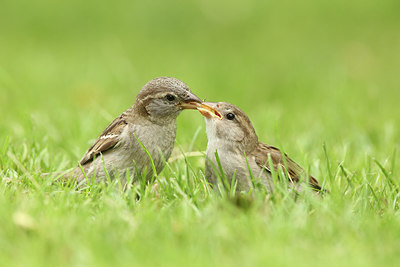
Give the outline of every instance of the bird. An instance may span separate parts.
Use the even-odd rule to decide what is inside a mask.
[[[273,180],[272,172],[279,172],[279,169],[283,170],[289,180],[289,184],[296,185],[306,173],[303,169],[285,154],[284,154],[277,148],[259,141],[257,134],[248,116],[239,108],[232,104],[224,102],[204,102],[197,109],[205,118],[208,141],[206,152],[205,169],[205,175],[208,182],[214,187],[218,186],[219,181],[223,183],[223,177],[231,185],[234,176],[236,183],[236,192],[249,192],[255,189],[255,185],[254,181],[265,186],[268,192],[273,191]],[[308,183],[313,190],[321,192],[321,187],[316,179],[312,176],[308,176]]]
[[[108,176],[112,180],[118,177],[125,184],[127,175],[131,175],[133,181],[144,178],[148,182],[153,176],[153,167],[158,174],[163,170],[165,163],[169,158],[174,147],[177,129],[176,120],[183,109],[196,109],[202,101],[194,94],[184,82],[172,77],[160,77],[151,80],[144,85],[138,94],[132,106],[126,110],[109,124],[83,156],[75,168],[62,178],[72,179],[82,185],[90,181],[99,182],[108,180]]]

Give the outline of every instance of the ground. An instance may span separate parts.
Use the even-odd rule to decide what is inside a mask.
[[[282,1],[276,2],[256,0],[246,1],[115,1],[111,3],[95,1],[21,1],[2,3],[0,15],[0,263],[5,266],[49,266],[156,265],[177,266],[194,265],[311,266],[396,266],[400,264],[399,161],[396,157],[399,147],[400,95],[398,74],[400,67],[400,6],[398,1]],[[176,151],[159,178],[159,187],[137,185],[122,193],[118,184],[98,185],[82,190],[41,178],[40,173],[64,170],[73,167],[109,122],[132,104],[140,88],[149,80],[159,76],[171,76],[184,80],[201,99],[234,103],[250,116],[261,141],[281,148],[331,191],[322,198],[307,191],[297,196],[279,184],[271,196],[258,191],[252,200],[210,192],[204,182],[204,152],[207,142],[203,119],[197,111],[184,111],[178,121]]]

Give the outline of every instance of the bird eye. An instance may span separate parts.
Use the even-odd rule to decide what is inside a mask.
[[[172,95],[170,94],[169,93],[166,97],[168,101],[174,101],[175,99],[176,98]]]
[[[233,120],[235,118],[235,114],[231,113],[228,113],[226,116],[227,119],[229,120]]]

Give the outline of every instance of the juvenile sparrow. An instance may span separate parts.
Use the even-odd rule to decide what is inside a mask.
[[[118,173],[123,180],[127,172],[137,180],[137,175],[145,175],[148,181],[153,175],[152,165],[149,157],[142,145],[149,151],[157,173],[161,172],[164,166],[164,160],[168,161],[174,146],[176,135],[176,119],[183,109],[195,109],[202,102],[197,96],[193,94],[185,83],[177,79],[168,77],[160,77],[147,82],[140,91],[133,105],[110,123],[84,155],[79,164],[68,176],[75,179],[79,182],[94,176],[97,183],[105,178],[107,174],[113,179]]]
[[[274,170],[277,171],[281,168],[287,172],[290,183],[297,183],[304,174],[304,170],[287,156],[283,156],[280,150],[272,146],[259,142],[255,131],[247,115],[237,107],[229,103],[222,102],[216,103],[207,102],[202,104],[198,109],[205,118],[208,141],[206,154],[205,173],[207,180],[215,186],[218,184],[218,176],[222,176],[216,157],[217,152],[222,169],[225,176],[230,184],[234,176],[237,183],[236,191],[248,191],[254,187],[251,177],[250,170],[255,179],[265,185],[270,192],[273,187],[273,182],[269,160],[270,156]],[[311,187],[316,190],[321,190],[317,180],[310,175],[308,180]]]

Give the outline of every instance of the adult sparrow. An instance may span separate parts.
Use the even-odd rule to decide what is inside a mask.
[[[206,154],[205,173],[207,180],[215,186],[218,184],[218,180],[224,175],[230,184],[234,176],[237,183],[236,191],[248,191],[254,188],[252,177],[266,186],[268,191],[271,191],[273,187],[273,180],[271,172],[271,164],[275,172],[281,168],[287,175],[291,183],[295,183],[299,181],[304,174],[304,170],[286,155],[283,156],[280,150],[272,146],[259,142],[257,135],[247,115],[237,107],[232,104],[223,102],[215,103],[208,102],[202,104],[198,109],[205,118],[208,141]],[[321,190],[317,180],[309,175],[308,180],[311,187],[316,190]],[[216,156],[216,151],[219,159],[219,165]],[[221,172],[222,167],[223,175]]]
[[[64,176],[72,177],[79,182],[83,181],[87,178],[95,177],[97,183],[109,175],[112,180],[118,173],[122,180],[128,172],[136,179],[140,176],[145,176],[148,181],[153,175],[152,163],[145,149],[149,152],[157,173],[161,172],[164,166],[164,162],[168,160],[174,147],[176,135],[176,119],[183,109],[195,109],[202,101],[193,94],[185,83],[177,79],[168,77],[158,77],[145,84],[138,94],[134,104],[109,124],[83,156],[78,165],[70,174]]]

